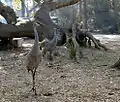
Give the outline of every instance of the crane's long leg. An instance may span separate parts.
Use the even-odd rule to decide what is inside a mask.
[[[34,93],[35,91],[35,95],[37,95],[36,91],[35,82],[35,78],[36,68],[32,73],[33,82],[33,86],[32,89]]]
[[[42,56],[45,57],[46,53],[46,49],[43,48],[42,51]]]
[[[49,60],[52,61],[53,61],[53,58],[51,50],[49,53]]]

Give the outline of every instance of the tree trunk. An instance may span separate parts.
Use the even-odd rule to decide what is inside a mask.
[[[84,0],[84,29],[85,29],[89,28],[87,26],[87,19],[88,21],[87,12],[87,7],[86,0]]]
[[[25,7],[24,2],[26,1],[22,0],[21,1],[21,7],[22,13],[22,17],[25,17]]]

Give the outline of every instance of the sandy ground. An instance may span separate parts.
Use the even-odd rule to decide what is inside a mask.
[[[33,40],[25,40],[23,45],[24,47],[19,54],[19,50],[13,51],[0,51],[0,102],[120,102],[120,69],[114,69],[109,67],[116,62],[120,56],[120,36],[110,36],[105,35],[103,38],[103,35],[96,35],[96,38],[98,38],[106,45],[112,50],[106,52],[104,51],[100,51],[96,49],[92,48],[87,48],[83,49],[83,53],[85,57],[88,57],[86,59],[82,58],[83,59],[80,59],[78,54],[77,62],[70,60],[68,56],[67,51],[64,47],[59,48],[60,56],[55,57],[53,62],[48,63],[48,60],[44,59],[37,70],[36,78],[37,96],[34,96],[33,92],[30,92],[30,91],[32,87],[32,81],[31,74],[26,71],[25,66],[25,55],[31,48],[31,44],[33,44]],[[28,48],[27,49],[26,44],[30,43]]]

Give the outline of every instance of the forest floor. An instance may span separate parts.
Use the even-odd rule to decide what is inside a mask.
[[[120,36],[112,35],[114,36],[106,35],[96,35],[96,38],[99,38],[103,44],[104,44],[112,50],[107,51],[103,51],[103,50],[100,51],[94,48],[85,48],[82,50],[84,55],[87,58],[77,58],[77,62],[70,60],[67,51],[64,47],[59,48],[60,55],[55,57],[53,62],[48,63],[49,61],[45,59],[42,61],[38,69],[37,68],[36,78],[37,96],[36,96],[31,92],[30,91],[32,87],[32,78],[30,73],[28,73],[25,67],[25,60],[26,56],[25,55],[31,48],[31,44],[33,44],[33,40],[25,40],[23,46],[24,46],[20,53],[19,54],[19,50],[9,51],[0,51],[0,102],[120,102],[120,69],[114,68],[110,68],[110,66],[116,62],[119,59],[120,55]],[[28,47],[25,46],[27,45]]]

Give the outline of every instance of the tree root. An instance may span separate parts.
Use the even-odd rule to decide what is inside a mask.
[[[112,64],[111,68],[120,68],[120,57],[117,62],[113,65]]]
[[[85,33],[87,38],[88,37],[89,38],[89,43],[90,43],[90,40],[92,40],[93,43],[94,43],[96,49],[96,48],[98,49],[101,50],[101,49],[104,49],[105,51],[110,50],[104,45],[100,43],[100,40],[97,39],[92,35],[92,33],[87,31]],[[89,44],[90,45],[90,44]]]

